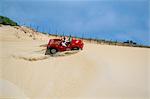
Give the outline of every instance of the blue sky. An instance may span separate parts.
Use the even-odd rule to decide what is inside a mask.
[[[32,26],[34,28],[38,26],[39,26],[39,31],[49,32],[50,33],[54,33],[58,32],[58,34],[64,34],[68,35],[89,37],[102,39],[123,41],[130,40],[131,40],[135,41],[140,44],[150,45],[149,18],[149,4],[148,0],[92,0],[58,0],[24,0],[4,0],[0,1],[0,15],[3,15],[9,17],[20,24],[24,24],[28,26]]]

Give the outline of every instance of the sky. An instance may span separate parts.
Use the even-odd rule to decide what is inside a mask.
[[[0,15],[6,16],[12,19],[21,25],[31,26],[39,31],[43,32],[47,32],[53,34],[57,33],[57,34],[61,35],[66,34],[64,35],[69,35],[81,37],[101,39],[120,41],[132,40],[140,44],[149,45],[150,45],[150,34],[149,29],[150,27],[149,22],[150,24],[149,16],[150,2],[147,1],[149,0],[75,0],[21,0],[0,0]]]

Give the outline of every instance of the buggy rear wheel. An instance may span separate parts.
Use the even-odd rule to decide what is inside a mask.
[[[50,53],[51,54],[55,54],[59,51],[56,50],[58,49],[52,48],[49,49]]]

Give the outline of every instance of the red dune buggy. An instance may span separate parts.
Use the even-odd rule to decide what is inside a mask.
[[[82,40],[73,39],[69,42],[67,42],[66,46],[63,46],[62,43],[63,41],[60,39],[50,39],[48,45],[47,46],[47,50],[45,54],[47,53],[54,54],[58,52],[68,51],[75,50],[80,50],[81,49],[82,50],[83,49],[83,45],[84,45]]]

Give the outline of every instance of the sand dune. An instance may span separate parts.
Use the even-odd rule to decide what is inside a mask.
[[[0,73],[0,98],[5,98],[28,99],[148,99],[150,94],[150,88],[149,84],[150,80],[150,49],[146,48],[138,48],[115,46],[95,44],[85,42],[85,46],[83,51],[75,52],[69,52],[59,53],[54,56],[45,55],[45,47],[40,45],[44,45],[48,42],[49,38],[55,38],[47,36],[25,27],[18,27],[2,26],[0,29],[0,66],[1,70]]]

